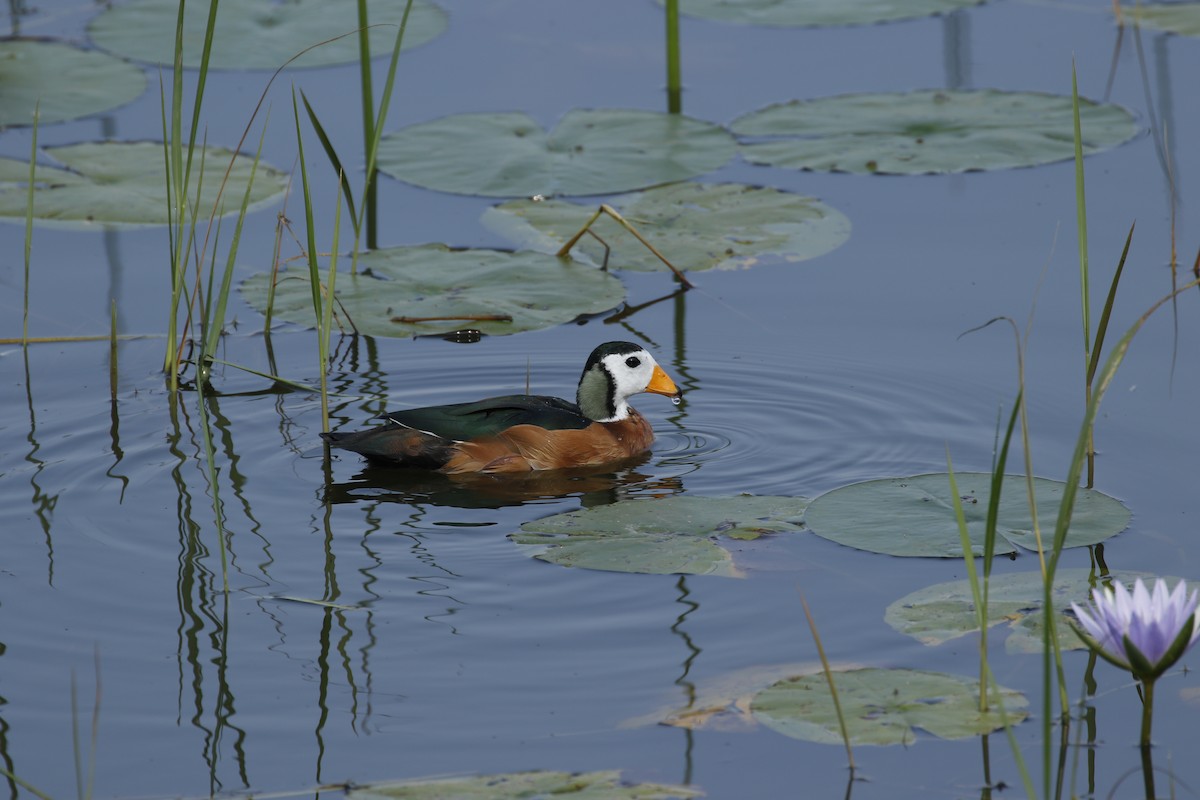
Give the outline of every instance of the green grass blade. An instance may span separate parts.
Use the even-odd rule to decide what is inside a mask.
[[[32,138],[26,204],[26,211],[24,235],[24,280],[22,337],[23,347],[28,341],[28,327],[30,284],[31,252],[32,248],[35,175],[40,108],[40,98],[35,104],[35,109],[33,117]]]
[[[1081,129],[1076,68],[1073,60],[1072,65],[1072,106],[1074,130],[1075,189],[1076,196],[1077,226],[1080,266],[1081,310],[1084,340],[1085,366],[1090,358],[1091,350],[1090,305],[1088,252],[1087,222]]]
[[[682,113],[682,85],[680,59],[679,18],[678,0],[666,0],[665,5],[668,108],[668,113],[677,114]]]
[[[322,430],[329,432],[328,374],[330,333],[331,333],[336,281],[341,212],[341,204],[336,204],[333,234],[327,282],[328,298],[324,306],[324,316],[319,318],[318,333],[320,340],[318,346],[320,361],[319,370],[321,393],[322,421]],[[339,174],[339,183],[344,177]]]
[[[852,750],[851,741],[831,668],[825,653],[814,618],[802,592],[800,592],[800,599],[822,666],[823,671],[827,681],[848,759],[849,766],[852,773],[856,768]]]
[[[1099,363],[1099,355],[1102,351],[1112,309],[1114,305],[1118,287],[1128,255],[1136,223],[1132,223],[1122,253],[1116,268],[1097,328],[1093,349],[1086,378],[1089,387],[1093,384],[1095,373]]]
[[[266,124],[264,124],[242,201],[236,221],[234,232],[228,250],[221,286],[214,303],[210,302],[213,307],[211,321],[204,351],[204,355],[210,358],[216,353],[218,341],[224,325],[228,299],[231,289],[234,266],[239,247],[240,239],[265,138]],[[214,256],[217,248],[214,242]]]
[[[413,0],[407,0],[393,45],[383,91],[380,100],[379,110],[369,128],[364,128],[366,149],[366,183],[364,189],[364,213],[367,217],[367,247],[374,250],[377,246],[376,221],[377,152],[390,107],[399,57],[412,6]],[[369,87],[364,87],[364,107],[370,106],[374,102],[366,92]],[[369,118],[364,110],[364,122]],[[358,250],[358,243],[356,239],[354,251]],[[369,65],[363,68],[369,72]]]
[[[6,769],[0,766],[0,774],[27,791],[34,795],[41,800],[55,800],[51,796],[28,783]]]
[[[317,266],[315,232],[311,194],[307,173],[302,134],[295,88],[292,93],[295,126],[298,148],[298,159],[300,168],[306,230],[307,258],[315,318],[319,320],[322,316],[322,302],[319,270]]]
[[[369,39],[370,25],[366,0],[357,0],[357,9],[361,105],[364,142],[364,152],[369,154],[371,147],[371,140],[377,125],[374,108],[374,98],[370,43]],[[368,247],[374,249],[377,240],[376,187],[370,165],[368,164],[363,195],[364,211],[366,222]],[[355,219],[356,231],[362,225],[362,220]]]
[[[317,115],[309,102],[305,93],[301,90],[300,95],[310,122],[335,172],[339,177],[339,185],[347,203],[353,226],[357,230],[361,222],[357,214],[352,189],[346,176],[344,167],[333,145]]]
[[[1005,473],[1009,448],[1021,407],[1023,396],[1023,387],[1018,392],[998,454],[993,465],[989,499],[985,524],[984,561],[984,600],[985,606],[987,601],[987,580],[990,576],[995,546],[999,502]]]

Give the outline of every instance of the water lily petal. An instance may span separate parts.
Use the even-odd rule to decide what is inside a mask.
[[[1167,670],[1200,635],[1200,592],[1193,589],[1189,595],[1185,582],[1180,581],[1173,590],[1168,589],[1166,581],[1157,578],[1151,590],[1138,578],[1131,592],[1118,582],[1108,591],[1097,589],[1092,591],[1092,603],[1087,607],[1072,605],[1090,647],[1118,666],[1126,666],[1143,680],[1153,680]]]

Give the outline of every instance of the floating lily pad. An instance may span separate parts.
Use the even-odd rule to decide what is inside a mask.
[[[60,42],[36,40],[9,40],[0,42],[0,126],[31,125],[37,107],[39,124],[58,122],[100,113],[131,102],[146,90],[146,78],[142,69],[104,53],[84,50]]]
[[[928,645],[935,645],[979,630],[974,601],[969,582],[963,580],[936,584],[914,592],[892,603],[885,612],[885,621],[899,632],[911,636]],[[1006,640],[1006,650],[1011,653],[1041,652],[1044,622],[1042,574],[1035,572],[993,576],[990,581],[988,604],[988,627],[1008,622],[1011,632]],[[1083,649],[1083,643],[1071,628],[1070,604],[1074,602],[1082,604],[1090,599],[1090,591],[1098,585],[1091,571],[1083,568],[1058,570],[1051,601],[1057,614],[1056,631],[1062,649]],[[1137,577],[1148,577],[1137,573],[1122,573],[1118,578],[1130,588]]]
[[[1004,726],[995,703],[1002,702],[1010,724],[1026,718],[1027,698],[1014,690],[1002,688],[1000,698],[992,698],[992,710],[985,714],[979,711],[978,680],[953,675],[916,670],[869,668],[832,673],[852,744],[914,744],[917,729],[943,739],[960,739],[989,733]],[[782,680],[756,695],[750,707],[756,718],[769,727],[789,737],[821,743],[841,744],[843,738],[825,674],[819,673]]]
[[[693,788],[652,783],[629,783],[622,781],[620,771],[602,771],[583,773],[532,771],[504,774],[398,782],[356,786],[346,792],[347,800],[382,800],[386,798],[397,800],[515,800],[559,797],[577,800],[684,800],[703,796],[703,792]]]
[[[695,684],[687,696],[687,706],[678,707],[678,692],[673,693],[673,701],[667,706],[622,722],[621,728],[634,728],[661,724],[693,730],[722,731],[748,731],[758,727],[759,723],[750,712],[751,701],[756,694],[774,683],[802,674],[821,671],[820,662],[755,665],[712,676],[697,677]],[[847,669],[859,667],[855,664],[833,668]]]
[[[73,227],[97,225],[125,227],[168,223],[163,144],[154,142],[97,142],[45,148],[43,152],[63,165],[61,169],[40,164],[36,167],[33,217],[39,223],[65,223]],[[14,159],[0,159],[0,218],[25,220],[29,163]],[[201,219],[207,219],[233,153],[222,147],[197,148],[194,157],[192,192],[200,180],[201,149],[204,153],[203,190],[198,207]],[[223,193],[221,214],[238,212],[254,165],[253,157],[238,155]],[[286,174],[260,161],[254,174],[250,205],[257,208],[283,192],[287,184]]]
[[[867,481],[833,490],[813,500],[804,518],[814,534],[857,549],[897,556],[956,557],[963,556],[947,473]],[[1118,500],[1094,490],[1079,489],[1065,547],[1078,547],[1097,544],[1123,531],[1130,521],[1130,513]],[[1032,550],[1036,547],[1028,505],[1024,476],[1007,476],[1003,479],[997,526],[996,554],[1017,553],[1017,547]],[[955,473],[974,553],[981,556],[991,477],[988,473]],[[1052,535],[1065,483],[1036,477],[1034,483],[1041,533],[1047,546]]]
[[[1200,3],[1192,2],[1174,2],[1170,3],[1150,3],[1123,7],[1125,14],[1143,28],[1159,30],[1194,37],[1200,36]]]
[[[619,110],[571,110],[548,132],[524,113],[464,113],[410,126],[384,137],[379,146],[378,168],[399,180],[439,191],[485,196],[586,195],[614,193],[688,179],[723,166],[736,151],[732,137],[722,127],[683,116],[648,111]]]
[[[218,69],[276,69],[301,51],[319,44],[290,65],[308,68],[359,61],[357,0],[244,0],[219,5],[210,58],[210,67]],[[88,30],[94,42],[108,51],[136,60],[165,65],[173,65],[179,0],[134,0],[110,6],[90,23]],[[386,0],[367,0],[371,51],[374,56],[386,56],[391,52],[405,5]],[[414,0],[403,42],[404,50],[434,39],[446,29],[446,13],[426,0]],[[183,66],[199,68],[210,3],[189,2],[185,10]]]
[[[905,93],[843,95],[774,105],[735,120],[731,129],[743,140],[742,155],[754,163],[807,170],[897,174],[950,173],[1032,166],[1074,157],[1072,103],[1070,97],[1028,92],[924,90]],[[1120,106],[1079,99],[1084,154],[1093,153],[1126,142],[1139,131],[1131,114]]]
[[[615,198],[609,203],[678,268],[688,270],[747,268],[766,258],[795,262],[822,255],[846,242],[851,224],[843,214],[813,198],[770,189],[737,184],[705,184],[688,182],[645,190]],[[593,214],[597,207],[558,200],[536,201],[524,199],[510,201],[486,210],[484,224],[525,247],[555,253]],[[608,215],[602,215],[590,228],[611,248],[609,267],[647,271],[667,270],[667,266]],[[604,264],[604,245],[587,235],[572,248],[572,256]]]
[[[793,0],[689,0],[681,5],[681,12],[687,15],[719,21],[754,25],[788,27],[860,25],[909,19],[947,13],[958,9],[981,4],[985,0],[807,0],[800,2]]]
[[[802,498],[745,495],[723,498],[680,496],[651,500],[632,500],[555,515],[523,524],[522,531],[509,537],[519,544],[540,546],[534,557],[558,565],[622,572],[657,574],[710,574],[738,576],[729,551],[717,544],[720,538],[748,540],[772,533],[803,531],[802,518],[807,501]]]
[[[374,251],[359,256],[359,275],[341,274],[336,280],[337,314],[344,313],[360,333],[376,336],[407,337],[420,334],[439,334],[469,328],[494,336],[550,327],[614,308],[624,300],[624,287],[615,277],[589,266],[531,251],[455,250],[439,243]],[[280,272],[274,301],[276,318],[307,326],[315,325],[307,267],[292,267]],[[266,309],[269,273],[258,273],[245,281],[240,288],[247,302],[262,311]],[[507,314],[511,320],[493,319]]]

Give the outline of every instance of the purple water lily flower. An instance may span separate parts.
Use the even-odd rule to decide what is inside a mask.
[[[1153,681],[1173,665],[1200,635],[1200,615],[1196,612],[1200,599],[1197,589],[1188,594],[1185,582],[1180,580],[1173,591],[1168,591],[1166,582],[1159,577],[1150,592],[1138,578],[1131,593],[1119,582],[1109,591],[1093,589],[1092,602],[1085,608],[1073,603],[1072,608],[1082,627],[1081,636],[1090,647],[1113,664],[1133,672],[1139,679]]]

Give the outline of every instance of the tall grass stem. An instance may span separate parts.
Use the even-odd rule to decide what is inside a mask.
[[[37,147],[40,111],[40,98],[35,104],[33,119],[31,150],[27,191],[24,237],[24,271],[22,345],[27,347],[28,341],[28,328],[31,260],[33,229],[34,192],[36,176]]]
[[[681,54],[680,49],[679,26],[679,0],[665,0],[667,82],[668,112],[672,114],[682,114]]]
[[[847,755],[850,770],[855,771],[855,765],[849,732],[841,706],[832,671],[823,647],[814,618],[802,592],[799,592],[800,600],[821,661],[824,674],[827,680]]]

